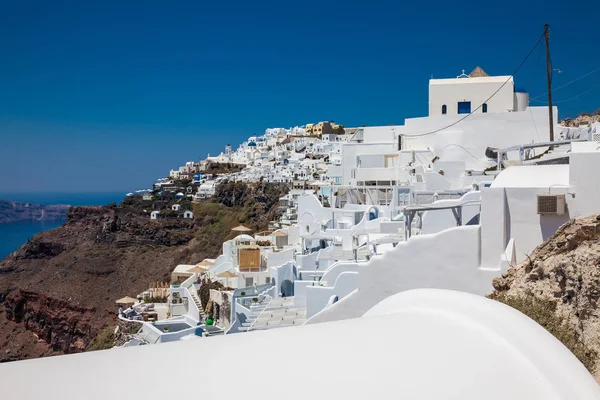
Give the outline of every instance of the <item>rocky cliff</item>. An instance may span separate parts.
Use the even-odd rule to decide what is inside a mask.
[[[262,230],[274,215],[278,199],[286,190],[268,185],[259,185],[255,187],[242,187],[246,203],[229,207],[219,201],[218,197],[195,206],[197,217],[194,221],[176,218],[152,220],[142,211],[132,206],[106,207],[76,207],[69,209],[67,222],[59,228],[36,235],[27,243],[0,263],[0,362],[51,355],[85,351],[98,333],[116,326],[116,299],[127,295],[134,296],[147,289],[150,282],[169,281],[171,272],[176,265],[197,263],[206,258],[219,256],[223,241],[231,237],[231,228],[242,222]]]
[[[69,205],[46,205],[0,200],[0,223],[5,223],[34,220],[43,221],[58,221],[65,220]]]
[[[574,118],[566,118],[560,121],[559,120],[559,124],[566,127],[573,127],[586,126],[590,125],[594,123],[600,122],[600,110],[597,110],[594,114],[587,113],[583,113]]]
[[[545,327],[571,349],[598,379],[600,375],[600,312],[598,305],[600,297],[600,217],[590,217],[582,220],[571,220],[560,228],[555,235],[534,250],[525,262],[510,268],[504,277],[494,280],[495,290],[491,297],[507,303],[525,313]]]
[[[98,207],[76,207],[70,209],[67,222],[59,228],[38,234],[0,264],[0,341],[4,336],[4,343],[0,342],[0,361],[19,359],[49,354],[78,352],[84,350],[97,332],[104,327],[115,322],[115,299],[127,295],[134,295],[146,289],[151,281],[167,281],[170,270],[181,261],[181,253],[193,239],[196,232],[194,221],[177,220],[151,221],[145,217],[126,212],[118,208]]]

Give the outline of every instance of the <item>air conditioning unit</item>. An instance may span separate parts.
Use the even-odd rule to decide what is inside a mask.
[[[550,194],[546,195],[537,195],[537,214],[544,215],[564,215],[565,211],[565,205],[566,203],[564,194],[553,195]]]

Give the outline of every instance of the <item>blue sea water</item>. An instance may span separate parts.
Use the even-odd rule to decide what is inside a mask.
[[[68,204],[73,206],[92,205],[104,205],[114,202],[118,204],[122,201],[125,196],[125,192],[113,192],[111,193],[0,193],[0,199],[41,204]],[[0,224],[0,261],[23,245],[30,238],[36,234],[43,231],[53,229],[63,224],[65,221],[24,221],[5,224]]]

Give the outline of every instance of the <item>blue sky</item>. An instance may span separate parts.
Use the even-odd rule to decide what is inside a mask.
[[[406,118],[427,115],[427,86],[429,77],[452,77],[479,65],[492,75],[510,74],[539,37],[545,22],[551,25],[553,66],[563,71],[553,79],[556,87],[600,67],[599,28],[587,16],[600,13],[600,2],[528,1],[517,4],[486,2],[485,7],[433,0],[426,2],[373,1],[367,2],[266,2],[230,1],[208,2],[120,1],[26,2],[7,0],[0,5],[0,173],[3,191],[127,191],[146,187],[182,163],[220,152],[226,143],[237,144],[246,137],[270,127],[299,125],[329,119],[349,126],[399,124]],[[514,79],[534,96],[545,93],[544,54],[541,45]],[[560,118],[600,108],[600,88],[559,105]],[[567,100],[600,82],[600,71],[553,94],[556,101]]]

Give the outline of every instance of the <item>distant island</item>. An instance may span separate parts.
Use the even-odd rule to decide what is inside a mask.
[[[45,205],[23,202],[17,202],[5,200],[0,200],[0,224],[24,221],[53,221],[66,220],[67,212],[70,206],[71,205]]]

